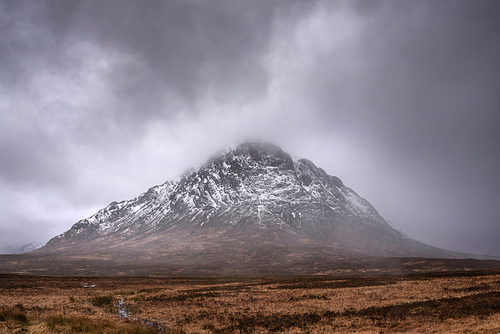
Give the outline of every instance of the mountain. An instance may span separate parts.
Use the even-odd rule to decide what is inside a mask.
[[[178,178],[153,187],[134,199],[120,202],[113,202],[90,217],[79,221],[67,231],[53,238],[34,254],[58,254],[116,260],[126,264],[135,262],[180,265],[204,265],[216,263],[237,264],[280,264],[324,257],[340,259],[351,256],[417,257],[459,257],[459,254],[432,247],[408,238],[384,219],[370,203],[344,184],[338,177],[330,175],[307,159],[293,158],[278,147],[269,144],[247,143],[213,157],[198,170],[188,172]]]
[[[20,254],[29,252],[38,249],[42,247],[47,243],[44,242],[32,242],[27,244],[21,245],[11,245],[0,248],[0,254]]]

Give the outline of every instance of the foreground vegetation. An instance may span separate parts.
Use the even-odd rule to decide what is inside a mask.
[[[87,277],[49,277],[0,275],[0,333],[26,332],[31,333],[246,333],[330,333],[334,332],[393,333],[399,332],[420,333],[436,332],[459,333],[500,333],[500,270],[444,273],[398,276],[336,277],[322,276],[287,278],[231,278]]]

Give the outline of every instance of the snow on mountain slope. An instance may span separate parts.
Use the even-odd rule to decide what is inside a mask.
[[[328,175],[324,170],[315,166],[310,160],[293,158],[275,145],[248,143],[213,157],[199,169],[185,174],[179,178],[154,187],[132,200],[112,203],[95,214],[74,224],[71,229],[52,239],[42,250],[48,251],[71,247],[80,249],[89,242],[100,249],[134,248],[139,243],[145,247],[162,248],[194,242],[217,246],[232,239],[231,247],[249,243],[250,238],[254,247],[270,242],[304,243],[336,248],[348,252],[387,255],[440,255],[440,250],[403,238],[402,234],[381,217],[371,204],[342,183],[338,177]]]
[[[29,252],[38,249],[42,247],[47,243],[45,242],[32,242],[27,244],[21,245],[11,245],[0,248],[0,254],[21,254]]]

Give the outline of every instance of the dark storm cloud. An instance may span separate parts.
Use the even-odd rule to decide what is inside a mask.
[[[500,235],[499,207],[500,133],[500,2],[496,1],[331,1],[69,1],[0,1],[0,178],[2,195],[11,200],[0,203],[0,211],[6,212],[0,226],[28,226],[35,231],[47,221],[63,230],[113,200],[127,199],[203,160],[218,149],[251,138],[273,141],[291,153],[307,157],[331,174],[336,174],[403,231],[439,246],[500,254],[492,235]]]
[[[346,70],[333,52],[324,54],[318,59],[323,64],[307,72],[307,85],[317,108],[328,121],[323,124],[326,129],[351,130],[350,136],[378,156],[379,164],[394,171],[382,171],[385,176],[406,170],[406,185],[413,188],[399,190],[400,194],[409,200],[402,205],[409,210],[393,207],[388,214],[404,229],[436,243],[440,239],[457,248],[463,243],[464,235],[484,235],[468,241],[479,252],[479,243],[472,240],[486,240],[489,234],[500,235],[500,211],[495,203],[499,201],[500,181],[494,176],[500,167],[500,152],[497,147],[500,137],[498,130],[500,123],[499,101],[500,81],[500,3],[492,1],[466,2],[468,1],[419,2],[379,2],[375,3],[357,2],[353,9],[363,17],[363,26],[358,40],[346,45],[345,52],[351,54],[348,64],[357,63],[358,67]],[[390,202],[397,202],[393,192],[386,197],[380,189],[370,189],[369,180],[365,180],[366,196],[390,209]],[[498,253],[495,243],[491,239],[487,246],[484,242],[481,248]],[[431,227],[445,226],[439,233]]]
[[[110,74],[107,82],[116,96],[121,98],[127,112],[138,114],[137,119],[151,115],[177,112],[164,106],[165,99],[174,99],[191,109],[196,108],[196,103],[207,98],[225,101],[254,99],[266,94],[268,76],[262,65],[262,56],[267,52],[272,31],[272,24],[278,3],[265,1],[250,3],[235,1],[151,1],[147,3],[132,1],[83,1],[79,2],[47,1],[47,29],[64,39],[77,38],[88,39],[106,49],[112,49],[131,56],[136,62]]]
[[[261,1],[250,4],[234,1],[152,1],[145,3],[138,1],[1,1],[0,6],[0,105],[2,113],[0,117],[0,177],[9,196],[18,198],[18,202],[2,205],[2,211],[22,212],[19,207],[27,207],[22,195],[42,189],[46,198],[73,199],[73,207],[101,205],[116,195],[116,188],[126,189],[124,164],[137,171],[155,163],[141,159],[152,159],[158,148],[144,149],[151,127],[168,127],[162,131],[178,138],[179,118],[189,121],[201,113],[207,104],[240,104],[266,96],[269,77],[263,62],[270,45],[275,15],[283,10],[286,15],[302,15],[302,11],[291,8],[288,3]],[[170,142],[153,144],[166,146],[168,154],[186,155]],[[3,216],[2,224],[9,224],[19,219]],[[136,187],[129,187],[127,194],[138,191]],[[167,172],[159,181],[172,176]],[[8,216],[19,217],[18,213]]]
[[[148,122],[188,112],[193,114],[209,100],[216,100],[220,103],[235,101],[243,102],[266,95],[268,76],[263,66],[263,57],[268,50],[272,31],[273,18],[280,4],[264,1],[248,5],[244,2],[226,1],[201,2],[197,1],[151,1],[146,4],[136,1],[39,1],[2,2],[2,31],[0,59],[1,86],[5,96],[24,94],[20,99],[32,100],[23,111],[15,104],[17,116],[22,124],[24,116],[29,123],[13,133],[3,132],[2,155],[10,158],[1,163],[5,178],[25,177],[46,179],[53,166],[44,166],[54,159],[64,160],[57,141],[65,141],[72,145],[84,145],[114,148],[118,142],[130,142],[141,138]],[[69,95],[64,90],[71,86],[83,86],[91,66],[104,61],[101,69],[94,70],[105,96],[102,100],[96,100],[92,93],[80,90],[73,94],[78,97],[88,93],[91,103],[75,106],[71,98],[43,103],[39,100],[51,94]],[[60,123],[61,116],[54,114],[62,114],[68,119],[56,137],[47,128],[49,124]],[[41,91],[41,86],[52,82],[63,81],[60,85]],[[48,76],[45,83],[37,79],[43,75]]]

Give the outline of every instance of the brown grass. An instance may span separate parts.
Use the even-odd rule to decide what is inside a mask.
[[[500,273],[491,271],[413,275],[409,276],[348,277],[340,278],[325,276],[286,278],[174,278],[152,277],[97,277],[91,278],[0,275],[0,333],[26,332],[31,333],[202,333],[349,333],[353,332],[374,333],[394,333],[398,332],[417,333],[438,332],[445,333],[500,333]],[[118,300],[123,301],[132,319],[119,318],[118,314]]]

